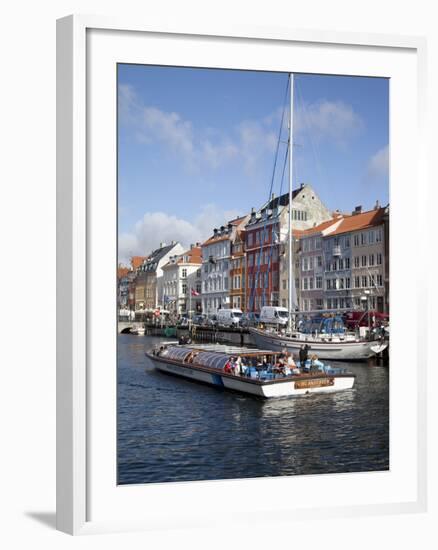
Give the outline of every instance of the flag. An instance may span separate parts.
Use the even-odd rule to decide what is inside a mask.
[[[191,288],[191,295],[194,296],[198,296],[201,294],[195,290],[196,289]]]

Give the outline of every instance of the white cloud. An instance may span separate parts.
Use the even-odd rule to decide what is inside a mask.
[[[172,240],[180,242],[187,249],[191,243],[201,242],[207,239],[212,233],[214,228],[224,224],[240,214],[235,210],[222,210],[211,204],[202,206],[198,216],[192,222],[161,212],[148,212],[144,214],[143,218],[136,223],[132,232],[121,234],[119,238],[119,262],[128,263],[131,255],[146,255],[159,246],[160,242],[165,242],[169,244]]]
[[[146,143],[160,142],[168,147],[169,151],[181,158],[186,168],[192,171],[199,171],[204,167],[215,169],[231,161],[236,160],[242,162],[244,167],[248,171],[252,171],[256,168],[257,160],[262,153],[274,151],[276,143],[276,133],[272,131],[272,124],[278,125],[277,116],[266,117],[261,121],[254,120],[244,121],[231,130],[230,136],[212,127],[199,129],[195,128],[192,122],[176,112],[167,112],[156,107],[142,104],[132,86],[128,85],[119,85],[119,114],[121,124],[132,126],[135,130],[134,134],[139,141]]]
[[[362,130],[364,123],[360,115],[355,112],[352,106],[341,101],[333,101],[322,100],[312,103],[301,103],[298,108],[294,120],[294,129],[298,134],[307,131],[317,141],[332,141],[337,145],[343,147],[347,144],[348,140],[355,136]]]
[[[387,145],[374,154],[370,159],[368,163],[368,167],[367,171],[368,175],[372,178],[378,178],[388,176],[389,172],[389,146]]]

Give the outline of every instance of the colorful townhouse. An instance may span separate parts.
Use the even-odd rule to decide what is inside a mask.
[[[160,243],[160,247],[152,252],[137,270],[135,285],[135,311],[136,315],[142,315],[147,311],[151,311],[159,308],[163,308],[162,298],[163,272],[162,268],[168,262],[171,255],[177,255],[182,254],[184,250],[180,243],[172,241],[170,245],[166,245],[166,243]]]
[[[264,305],[280,305],[287,304],[283,307],[288,307],[288,295],[287,284],[288,276],[289,193],[277,197],[273,197],[257,211],[253,208],[248,222],[245,227],[246,275],[246,310],[252,312],[259,312]],[[302,184],[292,194],[292,225],[294,236],[298,237],[298,233],[321,223],[332,219],[332,215],[322,202],[313,188],[307,184]]]
[[[165,309],[175,315],[188,314],[193,315],[202,311],[201,294],[202,290],[201,283],[202,252],[200,243],[196,243],[191,245],[189,250],[184,251],[181,255],[170,256],[168,262],[163,267],[163,291],[162,302]]]
[[[232,264],[232,256],[232,252],[236,252],[236,248],[241,239],[239,232],[243,229],[248,219],[248,215],[230,221],[226,226],[222,226],[214,229],[213,234],[209,239],[202,244],[202,311],[206,314],[215,314],[219,309],[232,307],[231,295],[232,296],[231,290],[232,284],[230,280],[231,272],[239,268],[235,267],[237,263]],[[236,276],[236,281],[233,280],[234,290],[239,291],[232,295],[238,303],[238,296],[242,296],[241,289],[238,285],[240,284]]]

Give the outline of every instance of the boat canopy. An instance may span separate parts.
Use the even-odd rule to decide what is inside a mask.
[[[223,369],[228,360],[230,356],[226,354],[214,352],[199,352],[193,360],[193,364],[204,366],[217,369]]]
[[[322,334],[343,334],[346,329],[344,322],[341,316],[337,315],[336,316],[324,317],[320,316],[314,317],[310,319],[305,319],[300,322],[299,327],[300,332],[311,334],[315,332]]]
[[[187,348],[175,347],[169,347],[166,351],[166,357],[168,358],[177,360],[184,361],[193,350]]]

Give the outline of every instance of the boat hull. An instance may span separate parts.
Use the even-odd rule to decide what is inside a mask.
[[[306,339],[293,338],[282,336],[272,333],[268,333],[259,329],[250,328],[250,333],[257,347],[274,351],[282,351],[285,347],[289,352],[298,353],[302,345],[307,343],[310,347],[311,353],[317,355],[319,359],[338,360],[363,361],[380,353],[385,350],[387,346],[387,342],[374,341],[332,342],[326,342],[316,341],[312,338]]]
[[[263,398],[286,397],[300,396],[315,393],[328,393],[343,390],[347,390],[353,387],[355,379],[355,375],[343,375],[329,376],[325,375],[299,376],[282,380],[262,382],[258,380],[247,379],[239,376],[227,375],[221,371],[213,372],[186,366],[150,355],[148,356],[155,368],[163,372],[224,389],[240,392]]]

